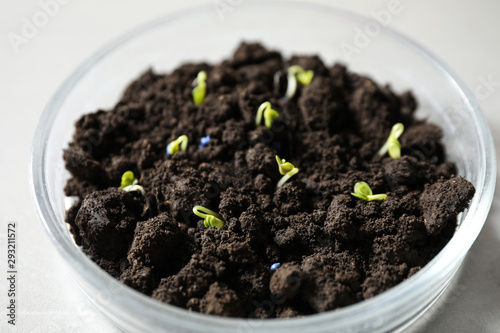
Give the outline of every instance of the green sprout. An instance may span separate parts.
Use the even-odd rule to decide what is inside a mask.
[[[272,123],[275,119],[279,117],[279,113],[273,109],[271,107],[271,103],[267,101],[263,103],[262,103],[258,109],[256,117],[256,127],[257,125],[258,127],[261,122],[262,118],[262,115],[264,117],[265,125],[267,128],[271,128]]]
[[[168,156],[171,156],[175,154],[180,151],[186,151],[188,142],[188,137],[185,135],[181,135],[180,137],[168,144],[166,148],[166,152]]]
[[[402,134],[404,130],[404,125],[401,123],[396,123],[392,128],[389,137],[385,143],[378,152],[378,155],[381,156],[385,155],[388,151],[390,158],[397,159],[401,157],[401,145],[398,139]]]
[[[207,75],[205,71],[200,71],[197,76],[192,85],[194,87],[192,91],[192,95],[193,99],[195,105],[199,105],[203,103],[205,99],[206,93],[206,83]]]
[[[124,187],[132,185],[137,183],[138,181],[135,177],[133,172],[131,171],[125,171],[127,172],[123,173],[121,180],[121,185],[119,188],[119,189],[123,189]]]
[[[377,194],[373,195],[373,193],[369,185],[365,182],[357,182],[354,187],[354,193],[350,193],[354,196],[360,199],[367,201],[382,200],[388,197],[386,194]]]
[[[276,155],[276,160],[278,164],[280,175],[284,175],[278,183],[276,188],[279,188],[284,185],[286,181],[299,172],[299,169],[295,167],[292,163],[288,162],[287,163],[285,159],[280,159],[278,155]]]
[[[133,172],[131,171],[126,171],[122,176],[121,180],[121,184],[119,188],[120,189],[127,192],[138,191],[145,195],[145,191],[143,187],[139,185],[137,185],[138,181],[135,177]]]
[[[204,219],[204,224],[206,228],[213,226],[219,229],[221,229],[224,227],[225,223],[222,216],[220,214],[216,213],[213,211],[202,206],[195,206],[193,209],[193,213],[199,217]]]
[[[289,99],[293,98],[295,94],[297,87],[297,81],[305,86],[310,84],[314,76],[314,71],[310,70],[305,70],[300,66],[294,65],[289,67],[287,77],[288,84],[287,89],[285,96]]]

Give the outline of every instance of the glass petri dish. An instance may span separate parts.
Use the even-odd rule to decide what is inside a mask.
[[[447,287],[484,224],[493,198],[496,169],[495,152],[489,128],[473,96],[451,72],[431,54],[401,35],[377,22],[329,7],[300,2],[268,1],[232,1],[225,11],[210,4],[163,17],[126,34],[106,46],[81,65],[60,87],[48,104],[40,119],[33,141],[30,173],[32,194],[39,216],[52,242],[66,262],[78,284],[94,305],[120,328],[128,332],[176,331],[181,332],[380,332],[403,330],[429,308]],[[71,138],[74,122],[85,113],[112,107],[128,83],[150,67],[159,72],[170,71],[182,63],[203,61],[216,62],[230,55],[242,40],[261,42],[286,54],[319,54],[329,66],[338,61],[348,65],[350,70],[371,76],[376,82],[389,83],[397,91],[412,90],[420,104],[416,115],[438,124],[443,128],[448,157],[457,164],[459,172],[474,184],[476,192],[468,210],[459,216],[459,227],[450,242],[430,263],[409,279],[373,298],[341,309],[300,318],[263,320],[236,318],[224,318],[197,313],[159,302],[120,283],[98,267],[75,244],[64,221],[65,203],[63,188],[69,176],[62,159],[62,151]],[[270,300],[267,306],[274,306]]]

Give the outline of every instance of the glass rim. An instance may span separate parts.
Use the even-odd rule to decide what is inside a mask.
[[[211,3],[167,15],[127,32],[99,50],[79,66],[61,85],[48,103],[41,116],[34,135],[30,157],[30,181],[31,193],[38,214],[51,241],[68,264],[89,283],[107,288],[113,287],[116,292],[116,297],[134,305],[137,312],[151,318],[159,318],[191,321],[193,326],[201,328],[212,325],[222,328],[234,328],[246,321],[258,321],[260,329],[284,329],[335,321],[339,325],[352,323],[353,319],[361,315],[373,320],[390,311],[394,311],[409,297],[417,297],[420,289],[439,275],[440,269],[444,265],[450,265],[463,258],[477,237],[486,219],[492,201],[495,186],[496,164],[495,149],[488,125],[474,97],[471,93],[455,74],[433,55],[413,41],[388,27],[382,27],[381,34],[386,34],[427,59],[429,64],[440,71],[456,89],[467,103],[467,110],[474,120],[473,124],[478,131],[482,158],[480,162],[483,167],[476,186],[476,193],[464,218],[462,225],[439,254],[413,276],[375,297],[339,309],[297,318],[284,319],[252,319],[220,317],[194,312],[155,300],[124,285],[100,268],[75,246],[73,239],[67,236],[67,232],[57,217],[49,196],[46,177],[46,154],[48,139],[55,119],[67,96],[89,70],[114,50],[135,37],[159,25],[171,23],[178,19],[211,9],[214,10]],[[329,6],[295,1],[286,1],[287,5],[299,6],[309,10],[327,11],[337,16],[342,16],[361,23],[371,21],[358,15]],[[267,1],[247,1],[244,6],[282,6],[285,1]],[[404,298],[398,296],[404,294]]]

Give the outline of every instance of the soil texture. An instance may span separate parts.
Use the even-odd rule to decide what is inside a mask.
[[[341,63],[327,67],[318,56],[293,56],[287,59],[257,43],[242,43],[230,58],[216,65],[201,63],[184,64],[168,74],[159,74],[149,70],[130,84],[113,110],[100,110],[83,116],[76,122],[73,140],[64,152],[65,163],[72,176],[65,188],[66,195],[77,197],[77,202],[67,211],[66,220],[77,243],[104,270],[127,285],[160,301],[191,310],[221,316],[268,318],[301,316],[336,309],[367,299],[392,287],[416,273],[442,249],[454,234],[458,214],[466,209],[475,191],[471,183],[456,174],[455,164],[447,161],[440,127],[413,117],[418,103],[409,91],[397,94],[387,85],[381,85],[366,76],[350,72]],[[293,64],[315,72],[312,82],[306,86],[299,84],[294,98],[283,98],[287,85],[286,71]],[[406,128],[400,138],[402,158],[379,157],[377,152],[386,141],[393,125],[402,122]],[[198,204],[219,213],[225,221],[225,228],[205,227],[203,221],[191,211]],[[255,125],[257,108],[267,100],[280,115],[269,128]],[[207,93],[203,105],[194,105],[192,95],[192,83],[201,69],[207,72]],[[361,181],[368,183],[375,194],[386,193],[388,198],[380,201],[363,201],[351,195],[354,185]],[[281,178],[275,158],[276,154],[294,164],[300,171],[277,190],[276,185]],[[132,170],[146,194],[119,190],[122,173]],[[186,151],[167,156],[166,145],[182,135],[188,135],[189,143]],[[210,137],[208,144],[200,146],[201,138]],[[278,262],[279,268],[270,270]]]

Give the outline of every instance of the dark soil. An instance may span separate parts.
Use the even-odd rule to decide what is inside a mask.
[[[102,268],[124,283],[158,300],[191,310],[217,315],[265,318],[300,316],[339,308],[377,295],[411,276],[436,255],[450,239],[455,231],[457,214],[465,209],[474,194],[474,187],[463,178],[455,176],[455,166],[446,160],[439,127],[413,117],[417,104],[410,92],[395,94],[388,85],[381,86],[365,76],[348,72],[343,65],[326,66],[317,56],[294,56],[288,60],[256,43],[239,45],[232,58],[214,66],[207,64],[184,64],[169,74],[158,74],[149,70],[132,83],[112,110],[87,114],[77,121],[73,141],[63,153],[67,169],[73,174],[65,189],[66,195],[80,198],[66,216],[76,241]],[[286,76],[282,76],[280,89],[273,87],[273,74],[294,64],[314,70],[315,75],[310,86],[299,86],[294,99],[285,100]],[[401,137],[402,158],[378,157],[377,152],[386,140],[393,125],[398,122],[405,124],[405,131]],[[191,209],[198,204],[220,213],[226,221],[225,229],[207,228]],[[270,101],[280,115],[271,129],[255,125],[256,110],[263,101]],[[194,106],[191,95],[191,83],[201,69],[208,73],[205,104]],[[366,202],[351,196],[355,182],[366,181],[376,193],[387,193],[386,200]],[[122,173],[132,170],[146,191],[149,206],[139,192],[126,192],[118,189]],[[278,190],[275,186],[281,177],[275,159],[276,153],[301,170]],[[168,157],[165,152],[166,145],[184,133],[189,137],[188,150]],[[211,140],[205,148],[199,148],[200,139],[208,134]],[[270,265],[280,263],[281,267],[271,272]]]

